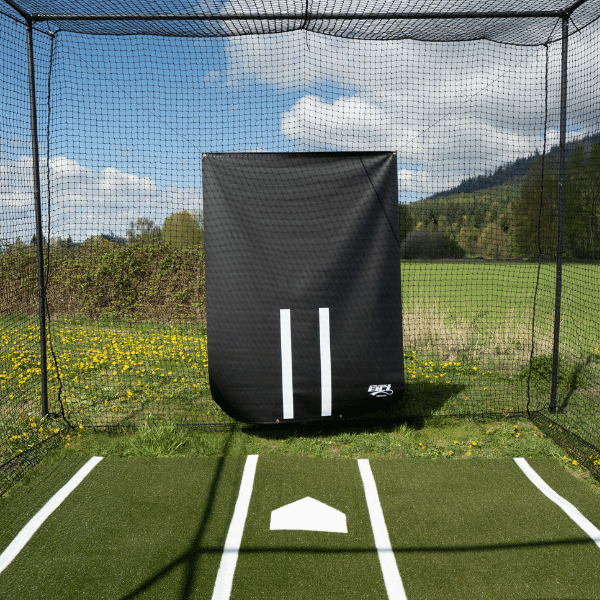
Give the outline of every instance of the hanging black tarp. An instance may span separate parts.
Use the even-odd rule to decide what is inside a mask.
[[[401,305],[396,155],[390,152],[366,153],[261,153],[207,154],[203,156],[203,197],[204,201],[209,379],[213,398],[229,415],[246,422],[306,421],[375,410],[386,400],[401,400],[404,382]]]

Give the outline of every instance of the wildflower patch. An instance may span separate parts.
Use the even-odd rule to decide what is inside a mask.
[[[40,415],[41,400],[39,354],[39,326],[32,324],[16,333],[0,325],[0,343],[6,348],[0,361],[0,408],[9,443],[1,449],[7,457],[22,452],[66,429],[66,424],[61,418],[63,411],[72,425],[84,427],[110,423],[126,425],[141,421],[159,421],[168,417],[181,420],[194,416],[195,421],[229,421],[212,401],[208,392],[208,367],[206,335],[201,327],[150,324],[128,325],[120,322],[100,324],[74,319],[64,319],[54,323],[49,336],[53,351],[48,358],[48,387],[49,409],[56,419],[42,419]],[[64,435],[64,444],[69,444],[74,433]]]

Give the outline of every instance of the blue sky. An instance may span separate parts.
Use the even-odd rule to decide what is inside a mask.
[[[351,40],[302,32],[284,34],[204,39],[132,36],[88,37],[62,32],[57,35],[53,60],[49,154],[45,134],[47,64],[39,60],[38,81],[42,167],[49,167],[52,206],[50,227],[52,237],[71,235],[76,241],[110,231],[123,236],[129,222],[143,216],[161,224],[172,211],[202,209],[201,157],[203,152],[240,151],[331,151],[392,150],[398,153],[400,202],[409,202],[456,185],[465,178],[494,170],[497,166],[541,149],[546,55],[544,47],[512,47],[484,41],[444,44],[409,41],[387,42]],[[0,112],[0,205],[6,216],[21,216],[20,224],[0,220],[0,238],[30,240],[32,230],[29,125],[24,58],[15,55],[0,71],[8,98]],[[595,87],[589,83],[597,67],[581,59],[595,53],[589,34],[572,40],[570,139],[596,131],[599,111]],[[558,46],[551,49],[548,135],[550,144],[558,140]],[[45,177],[42,184],[45,204],[48,190]]]

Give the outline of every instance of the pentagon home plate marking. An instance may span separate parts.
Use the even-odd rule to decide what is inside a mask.
[[[310,497],[305,498],[281,507],[271,512],[270,530],[297,530],[347,533],[346,515],[342,512],[319,501]]]

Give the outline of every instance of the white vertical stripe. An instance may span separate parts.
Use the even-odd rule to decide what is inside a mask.
[[[220,564],[211,600],[226,600],[230,598],[235,570],[251,496],[257,463],[258,455],[251,455],[247,457],[238,497],[226,539]]]
[[[600,530],[593,524],[574,506],[548,486],[546,483],[527,462],[525,458],[513,458],[518,466],[534,485],[548,498],[562,509],[596,544],[600,549]]]
[[[283,406],[283,419],[291,419],[294,417],[293,394],[292,357],[291,324],[291,320],[290,309],[280,309],[281,348],[282,368],[282,384]]]
[[[358,464],[364,487],[373,532],[387,593],[389,600],[406,600],[406,595],[391,545],[373,474],[368,459],[358,459]]]
[[[102,457],[93,457],[83,466],[77,472],[32,518],[18,534],[0,556],[0,573],[6,568],[18,554],[34,534],[52,513],[83,480],[102,459]]]
[[[329,308],[319,308],[320,351],[321,369],[321,416],[331,416],[332,408],[331,371],[330,336]]]

